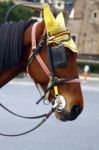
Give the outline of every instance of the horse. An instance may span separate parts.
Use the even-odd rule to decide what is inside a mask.
[[[71,37],[69,31],[61,32],[60,32],[54,36],[47,36],[47,27],[45,19],[40,22],[36,21],[35,23],[30,23],[25,29],[22,36],[22,54],[20,58],[17,63],[14,64],[5,69],[0,70],[0,88],[2,87],[15,77],[20,73],[23,72],[27,72],[30,76],[35,82],[35,83],[39,83],[42,88],[45,92],[45,97],[47,96],[49,102],[55,105],[55,100],[53,101],[54,98],[59,99],[61,99],[62,107],[61,111],[59,106],[61,105],[57,104],[59,107],[55,106],[55,108],[57,107],[54,112],[57,119],[64,122],[74,120],[79,116],[83,109],[83,97],[80,84],[78,71],[77,66],[76,57],[77,59],[77,53],[70,50],[70,48],[66,47],[53,41],[57,37],[62,37],[65,35],[69,37],[68,41]]]

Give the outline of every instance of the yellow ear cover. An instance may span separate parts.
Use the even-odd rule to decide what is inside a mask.
[[[44,19],[46,28],[48,33],[51,34],[52,34],[55,29],[57,25],[56,19],[54,17],[52,13],[48,4],[46,3],[44,6],[44,12],[43,10],[44,15]]]
[[[56,20],[52,13],[48,4],[46,2],[44,5],[44,9],[43,11],[44,15],[44,19],[47,32],[47,33],[49,37],[57,35],[59,33],[66,32],[67,30],[67,26],[66,28],[64,17],[62,12],[57,15]],[[66,34],[53,39],[53,40],[47,42],[49,43],[53,43],[53,42],[58,44],[62,44],[66,47],[68,47],[71,51],[76,52],[78,52],[77,48],[74,42],[70,36],[70,39],[68,33],[66,33]]]

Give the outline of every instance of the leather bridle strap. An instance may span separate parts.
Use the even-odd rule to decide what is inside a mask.
[[[50,79],[51,75],[51,72],[50,71],[42,59],[38,52],[37,53],[35,56],[38,62],[42,68],[49,79]],[[35,49],[33,50],[37,49],[36,40],[36,33],[37,27],[40,23],[41,22],[37,22],[33,25],[32,30],[32,35],[31,33],[32,42],[32,50]],[[78,78],[75,79],[74,77],[71,77],[69,81],[68,81],[68,83],[79,83],[80,82]],[[67,84],[67,81],[64,80],[68,80],[67,78],[60,78],[57,80],[61,80],[61,83],[63,80],[65,84],[66,82]]]
[[[46,74],[49,79],[51,74],[48,68],[44,62],[38,52],[37,55],[35,55],[36,58],[42,68]],[[36,32],[37,26],[41,23],[37,22],[33,25],[32,30],[31,38],[32,40],[32,49],[36,49],[37,48],[36,41]]]
[[[65,84],[76,83],[80,83],[80,80],[77,78],[70,77],[72,78],[68,77],[70,78],[62,78],[64,79],[60,78],[56,78],[56,80],[52,82],[50,86],[46,89],[45,94],[35,103],[38,104],[46,97],[47,92],[49,92],[52,88],[53,90],[54,86],[58,86],[60,84]]]

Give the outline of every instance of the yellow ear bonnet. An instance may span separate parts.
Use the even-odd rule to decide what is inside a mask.
[[[67,30],[66,25],[65,27],[65,22],[62,12],[58,14],[56,18],[54,17],[52,13],[48,4],[47,3],[44,5],[44,9],[43,11],[44,15],[44,19],[47,32],[47,33],[49,37],[57,35],[59,33],[61,33]],[[58,44],[60,44],[60,43],[64,45],[66,47],[67,47],[74,52],[78,52],[77,48],[73,40],[72,39],[71,37],[67,42],[68,36],[68,34],[64,34],[66,35],[60,36],[56,38],[51,41],[50,42],[50,43],[54,42]]]

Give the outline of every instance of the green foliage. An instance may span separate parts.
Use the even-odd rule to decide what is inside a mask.
[[[12,9],[12,10],[9,14],[7,20],[8,21],[16,21],[23,20],[27,20],[32,17],[34,13],[33,9],[31,9],[21,5],[17,5],[19,6],[14,7],[14,9]],[[3,23],[6,15],[9,10],[9,8],[10,10],[12,6],[15,5],[14,2],[10,1],[8,2],[0,2],[0,23]]]
[[[33,12],[34,13],[32,9],[21,6],[19,6],[14,9],[12,11],[8,17],[7,21],[8,20],[9,21],[16,21],[23,20],[27,20],[33,16]]]
[[[11,7],[15,4],[11,1],[7,2],[0,2],[0,23],[3,23],[4,22],[4,18],[7,12],[10,8]]]

